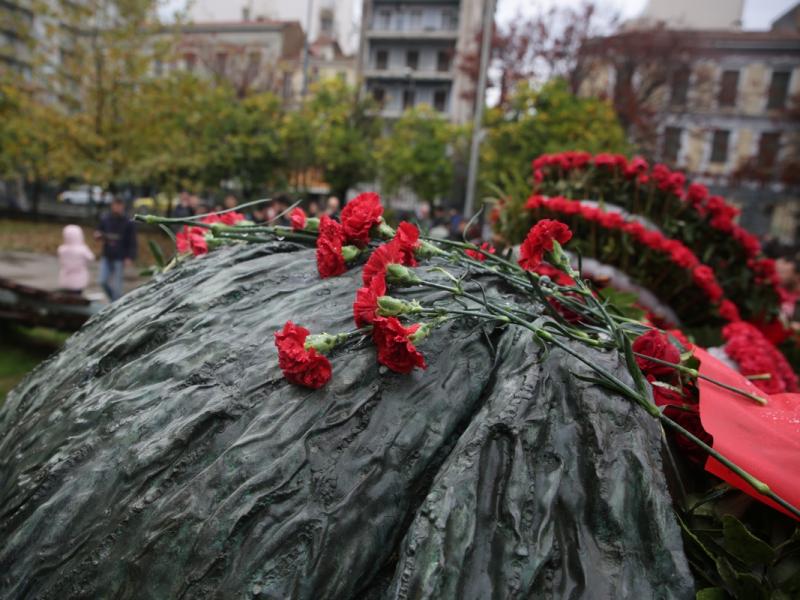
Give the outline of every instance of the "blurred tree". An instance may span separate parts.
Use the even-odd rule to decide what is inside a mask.
[[[35,87],[35,98],[59,114],[60,143],[68,152],[71,163],[68,169],[71,175],[90,183],[107,185],[126,181],[130,175],[132,157],[137,155],[136,146],[148,142],[137,135],[140,123],[134,120],[135,107],[142,85],[147,82],[154,64],[165,61],[170,54],[172,41],[168,35],[151,36],[158,24],[154,20],[158,6],[157,0],[87,0],[77,3],[70,0],[55,0],[41,3],[37,17],[44,27],[46,35],[33,48],[32,72],[28,80]]]
[[[629,149],[611,103],[598,99],[578,97],[571,93],[567,83],[561,79],[555,79],[536,90],[526,83],[519,83],[506,106],[492,108],[487,113],[485,122],[486,136],[481,149],[480,180],[485,192],[504,195],[510,194],[527,196],[531,188],[531,161],[540,154],[570,150],[581,150],[591,152],[625,152]]]
[[[62,113],[50,103],[40,101],[28,88],[4,81],[0,86],[0,177],[19,179],[28,184],[30,191],[31,209],[34,215],[38,214],[38,208],[42,186],[47,180],[64,178],[72,172],[71,154],[62,142],[65,122]]]
[[[382,122],[376,115],[377,106],[371,97],[359,98],[357,90],[338,78],[331,78],[313,85],[310,95],[301,109],[301,114],[306,116],[311,126],[316,163],[321,169],[326,182],[330,185],[333,194],[344,200],[348,190],[359,182],[368,181],[374,177],[376,164],[374,153],[375,140],[381,135]]]
[[[381,139],[378,147],[377,154],[380,167],[380,179],[383,189],[391,193],[406,186],[420,198],[431,202],[450,191],[453,183],[453,171],[452,144],[458,140],[458,131],[444,119],[440,113],[423,104],[407,110],[394,124],[389,135]]]

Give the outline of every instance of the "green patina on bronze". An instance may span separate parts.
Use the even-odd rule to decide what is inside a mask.
[[[692,598],[695,590],[662,471],[659,426],[644,410],[575,376],[592,375],[587,367],[556,348],[544,356],[525,331],[460,321],[438,330],[421,344],[429,369],[401,376],[380,368],[371,343],[355,343],[333,353],[334,379],[316,393],[287,384],[279,371],[272,336],[290,318],[317,333],[352,330],[352,301],[362,275],[359,268],[333,279],[319,280],[312,251],[277,243],[220,250],[159,277],[98,315],[11,393],[0,413],[0,596],[4,598],[282,598],[333,599]],[[632,381],[618,355],[574,345],[624,381]],[[427,305],[444,294],[415,288],[413,297]],[[508,292],[485,278],[487,294],[495,298]]]

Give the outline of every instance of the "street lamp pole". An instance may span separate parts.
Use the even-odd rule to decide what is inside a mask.
[[[491,46],[491,38],[493,31],[494,20],[495,0],[485,0],[482,31],[478,81],[476,93],[475,106],[469,161],[467,186],[463,214],[465,219],[470,219],[474,211],[477,175],[479,163],[479,149],[481,138],[481,129],[485,97],[487,73]]]

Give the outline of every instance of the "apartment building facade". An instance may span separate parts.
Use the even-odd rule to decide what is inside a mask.
[[[396,119],[406,109],[422,103],[428,104],[453,122],[464,123],[471,119],[474,110],[473,83],[467,75],[458,69],[458,57],[477,51],[485,0],[363,0],[361,43],[359,58],[359,74],[366,93],[370,94],[381,104],[383,117]]]
[[[670,30],[680,49],[663,59],[669,66],[667,76],[647,108],[653,112],[657,126],[653,158],[686,171],[692,179],[703,183],[741,208],[743,224],[758,234],[773,236],[789,244],[800,239],[800,30],[786,26],[788,19],[780,17],[771,31],[743,31],[735,29]],[[583,94],[613,96],[615,69],[608,68],[588,80],[581,90]]]

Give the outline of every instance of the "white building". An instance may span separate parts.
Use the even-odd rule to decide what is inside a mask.
[[[359,67],[366,91],[382,104],[384,117],[396,118],[407,108],[424,103],[445,114],[454,122],[463,123],[470,120],[474,111],[473,84],[468,75],[458,68],[459,57],[477,52],[485,0],[364,0]]]
[[[210,22],[252,20],[258,19],[299,22],[304,31],[308,31],[311,42],[321,37],[329,37],[335,39],[345,54],[351,54],[356,51],[358,40],[358,24],[354,12],[355,0],[197,0],[190,8],[189,18],[196,22]],[[308,24],[308,13],[311,8],[311,18]]]

